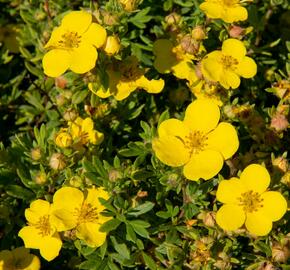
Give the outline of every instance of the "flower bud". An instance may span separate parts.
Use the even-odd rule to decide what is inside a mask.
[[[277,243],[273,245],[272,250],[272,255],[273,261],[283,263],[287,262],[288,259],[290,255],[289,250],[287,246],[284,246],[280,244]]]
[[[56,96],[56,105],[59,107],[63,106],[65,104],[66,100],[66,97],[62,94],[60,94]]]
[[[108,36],[105,44],[103,48],[106,54],[111,55],[117,54],[119,52],[120,48],[120,42],[118,37],[114,36]]]
[[[277,113],[272,117],[270,126],[274,129],[279,132],[283,131],[287,129],[289,125],[289,123],[285,115],[278,113]]]
[[[49,163],[50,167],[54,170],[61,170],[65,168],[66,164],[64,155],[60,153],[53,153],[51,157]]]
[[[202,220],[203,220],[203,222],[206,226],[210,227],[214,227],[215,225],[215,213],[213,212],[209,212],[205,214]]]
[[[69,180],[69,184],[74,187],[78,188],[82,186],[81,185],[83,184],[82,178],[81,180],[81,177],[77,176],[74,176]]]
[[[122,6],[125,11],[130,12],[134,11],[137,7],[137,0],[119,0],[119,2]]]
[[[197,53],[199,49],[199,44],[189,35],[187,35],[182,38],[180,43],[181,47],[185,53],[193,54]]]
[[[110,169],[108,176],[109,176],[109,180],[112,182],[114,182],[119,179],[121,178],[121,174],[118,170],[114,169],[112,169],[111,171]]]
[[[55,144],[59,147],[63,148],[67,148],[67,147],[71,146],[71,145],[73,141],[71,136],[67,131],[66,133],[66,129],[63,129],[56,135],[55,140]]]
[[[192,30],[191,34],[192,38],[198,41],[200,41],[206,38],[206,34],[204,28],[201,26],[197,26]]]
[[[55,78],[55,86],[62,89],[65,89],[67,85],[67,80],[62,76],[58,76],[60,77]]]
[[[285,157],[279,156],[281,157],[278,157],[273,160],[272,161],[273,166],[277,167],[280,170],[285,173],[288,171],[288,161]]]
[[[41,149],[38,147],[34,148],[31,150],[31,157],[34,161],[38,161],[41,157]]]
[[[229,32],[230,37],[234,38],[238,38],[242,36],[244,34],[245,30],[245,29],[239,26],[234,25],[230,27]]]
[[[73,122],[78,116],[78,112],[75,109],[71,108],[72,109],[68,109],[67,112],[66,110],[63,116],[63,118],[67,121]]]
[[[35,183],[39,185],[44,185],[42,184],[46,183],[47,179],[47,177],[45,173],[40,171],[40,172],[37,173],[34,179]]]
[[[180,22],[181,18],[182,17],[178,14],[174,12],[171,13],[165,17],[165,22],[166,22],[168,26],[176,25]]]

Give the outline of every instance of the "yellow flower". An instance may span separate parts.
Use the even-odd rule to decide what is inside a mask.
[[[55,225],[52,219],[51,214],[51,206],[49,202],[42,200],[36,200],[31,203],[29,208],[25,210],[25,216],[28,222],[28,226],[26,226],[20,230],[18,234],[23,240],[26,248],[39,249],[42,257],[49,261],[53,260],[58,255],[62,245],[62,242],[56,230]]]
[[[39,259],[36,255],[30,254],[29,249],[27,249],[23,247],[19,247],[9,251],[11,250],[4,250],[0,252],[0,270],[39,270],[40,268],[40,261]]]
[[[287,208],[287,203],[284,197],[279,192],[273,191],[266,191],[270,183],[270,176],[267,170],[262,166],[258,164],[251,164],[244,169],[239,178],[232,178],[229,180],[223,180],[219,185],[216,196],[218,200],[225,204],[217,211],[216,220],[218,225],[225,230],[235,230],[241,227],[244,223],[249,232],[258,236],[263,236],[268,234],[272,228],[272,222],[281,219],[285,213]]]
[[[193,65],[192,61],[195,57],[192,55],[183,51],[180,45],[175,47],[173,45],[171,41],[166,39],[160,39],[154,42],[153,48],[153,52],[155,56],[154,66],[159,73],[168,73],[172,72],[174,76],[180,79],[186,79],[191,85],[195,80],[196,78],[194,65]]]
[[[115,36],[108,36],[107,39],[103,49],[104,49],[105,53],[109,55],[113,55],[118,53],[120,49],[120,40]]]
[[[159,160],[168,165],[174,167],[184,166],[183,171],[184,176],[190,180],[197,180],[201,178],[207,180],[213,177],[220,171],[223,166],[224,160],[229,158],[237,151],[239,144],[236,130],[231,124],[223,122],[218,124],[220,117],[219,107],[212,101],[208,99],[196,100],[187,107],[184,120],[170,119],[161,123],[158,129],[159,137],[153,140],[152,145],[154,151]]]
[[[110,96],[114,96],[116,100],[122,100],[128,97],[134,91],[139,88],[143,89],[149,93],[160,93],[164,86],[164,82],[162,79],[156,80],[154,79],[150,80],[145,77],[145,71],[138,66],[137,58],[133,56],[129,57],[122,62],[113,67],[113,66],[108,68],[107,71],[109,78],[109,88],[105,89],[98,83],[89,83],[88,88],[94,93],[98,96],[102,98],[106,98]]]
[[[101,212],[106,208],[100,203],[99,198],[107,199],[109,198],[108,193],[101,188],[95,188],[87,189],[87,194],[85,198],[83,192],[76,188],[70,187],[63,187],[54,194],[53,201],[53,207],[54,209],[53,214],[57,223],[57,227],[58,231],[63,231],[70,230],[75,228],[76,236],[86,242],[87,246],[96,247],[101,246],[105,241],[106,237],[106,233],[99,231],[100,227],[104,222],[108,221],[110,217],[101,216]]]
[[[96,48],[100,48],[106,42],[106,30],[98,24],[92,22],[92,15],[84,11],[72,11],[63,18],[60,26],[54,29],[50,39],[44,48],[52,49],[44,55],[43,62],[44,73],[49,76],[53,77],[57,77],[63,74],[68,69],[72,70],[73,72],[82,74],[91,70],[95,65],[98,55]]]
[[[61,132],[58,132],[55,138],[55,143],[58,147],[65,148],[69,147],[72,143],[73,142],[72,137],[67,131],[68,130],[64,128],[59,131]]]
[[[242,7],[240,4],[240,0],[206,0],[200,5],[200,9],[210,18],[217,19],[221,19],[228,23],[232,23],[238,21],[242,21],[247,20],[248,16],[248,14],[246,8]]]
[[[88,117],[84,119],[77,117],[75,121],[69,122],[69,127],[68,129],[71,135],[73,140],[77,140],[82,144],[92,143],[93,144],[101,144],[104,138],[104,134],[96,130],[94,130],[94,124],[92,119]]]
[[[216,50],[206,55],[204,59],[201,62],[201,69],[204,76],[207,79],[214,82],[219,82],[223,87],[227,89],[231,88],[235,89],[239,87],[240,83],[240,76],[246,78],[251,78],[256,75],[257,69],[256,64],[253,59],[246,56],[246,49],[243,43],[236,39],[228,39],[223,42],[221,51]]]

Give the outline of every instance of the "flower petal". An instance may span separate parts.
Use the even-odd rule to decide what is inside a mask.
[[[278,192],[272,191],[268,191],[270,192],[264,192],[261,196],[262,200],[263,198],[263,203],[262,201],[263,207],[258,211],[260,211],[266,216],[273,221],[277,221],[283,217],[287,210],[287,202],[285,198]]]
[[[272,222],[270,218],[266,216],[260,211],[257,212],[249,213],[247,213],[246,223],[245,221],[245,223],[246,227],[250,233],[255,235],[258,236],[264,236],[268,234],[271,231],[272,227]]]
[[[74,49],[70,52],[71,56],[71,61],[69,67],[73,72],[80,74],[86,73],[95,67],[96,61],[98,57],[98,53],[96,49],[96,48],[91,45],[86,44],[82,43],[79,47]]]
[[[50,203],[46,201],[39,199],[34,201],[30,204],[30,208],[27,208],[25,211],[25,216],[28,222],[33,223],[34,223],[38,222],[39,218],[45,215],[49,214],[50,208]]]
[[[84,200],[83,192],[76,188],[70,187],[63,187],[58,190],[55,193],[53,197],[53,209],[64,209],[70,212],[74,212],[76,208],[80,208]]]
[[[91,44],[98,48],[102,47],[105,44],[107,36],[106,30],[100,25],[96,23],[92,23],[89,27],[87,31],[82,35],[82,40],[86,43]]]
[[[79,33],[77,34],[81,34],[85,32],[89,27],[92,21],[92,15],[89,13],[85,11],[72,11],[63,17],[61,24],[61,27],[68,31],[73,31]]]
[[[77,216],[74,215],[73,212],[69,211],[65,209],[57,209],[58,206],[57,205],[55,211],[54,209],[50,218],[51,222],[55,227],[58,232],[70,230],[76,227],[77,223]],[[52,208],[53,210],[54,208],[54,204]]]
[[[195,72],[195,68],[191,62],[183,60],[176,64],[177,65],[172,66],[173,75],[180,79],[184,79],[188,80],[189,84],[194,84],[198,79]]]
[[[109,198],[109,194],[102,188],[89,188],[91,189],[87,189],[87,196],[85,201],[94,207],[96,207],[98,211],[98,212],[102,212],[105,208],[105,206],[103,206],[99,200],[99,198],[104,198],[102,199],[108,200]]]
[[[197,99],[188,106],[185,113],[185,117],[183,122],[187,125],[190,129],[200,131],[207,133],[212,130],[216,127],[219,121],[220,117],[220,111],[218,106],[212,100],[206,99],[200,99],[202,100]]]
[[[232,71],[228,70],[223,70],[223,72],[221,74],[219,82],[225,89],[229,89],[230,88],[235,89],[239,87],[240,83],[240,79],[238,75]]]
[[[266,190],[270,183],[270,176],[266,168],[258,164],[252,164],[248,166],[247,166],[242,173],[241,172],[240,178],[244,185],[250,190],[252,190],[259,193],[263,193]]]
[[[133,92],[137,89],[137,86],[135,82],[131,82],[119,81],[117,85],[117,93],[114,95],[115,99],[119,101],[124,99],[126,98]]]
[[[171,136],[168,136],[157,139],[157,138],[152,141],[152,147],[158,159],[165,164],[174,167],[178,167],[184,165],[189,159],[189,153],[188,148],[187,150],[182,142],[182,141],[175,137]]]
[[[162,137],[173,136],[181,138],[181,140],[185,140],[185,137],[189,135],[190,131],[186,125],[181,121],[177,119],[172,118],[167,120],[166,120],[161,123],[158,128],[158,133],[159,137]]]
[[[99,97],[102,98],[107,98],[112,95],[112,94],[108,88],[107,90],[101,85],[95,86],[94,83],[89,83],[88,86],[89,90],[91,91]]]
[[[257,66],[255,62],[252,58],[246,56],[241,60],[237,66],[237,68],[236,72],[241,76],[245,78],[251,78],[255,76],[257,72]]]
[[[183,171],[184,176],[188,179],[196,181],[200,179],[201,178],[205,180],[207,180],[213,177],[218,174],[218,172],[222,169],[224,160],[223,159],[222,155],[218,152],[213,150],[206,150],[197,154],[193,154],[190,159],[188,163],[184,166]]]
[[[238,199],[241,195],[241,194],[247,190],[245,188],[239,178],[232,178],[229,180],[222,180],[219,184],[216,194],[216,196],[217,200],[223,203],[236,204],[238,204],[239,200]]]
[[[57,77],[61,75],[69,68],[71,61],[71,56],[68,52],[68,51],[61,49],[53,49],[45,54],[42,61],[44,72],[47,76],[53,77]]]
[[[213,51],[205,56],[202,60],[201,63],[201,70],[204,77],[209,80],[212,81],[216,82],[220,80],[220,77],[223,71],[223,67],[221,63],[221,59],[222,55],[221,51]]]
[[[226,204],[221,207],[217,212],[216,217],[216,221],[219,226],[223,229],[233,231],[231,230],[236,230],[241,227],[244,223],[246,218],[245,212],[243,211],[242,207],[239,206],[234,204]]]
[[[248,16],[248,14],[247,9],[241,6],[236,6],[234,7],[225,9],[224,13],[222,17],[223,20],[228,23],[232,23],[238,21],[243,21],[247,20]]]
[[[207,137],[208,137],[207,144],[207,149],[210,149],[218,151],[223,155],[224,159],[227,159],[231,157],[237,150],[239,146],[239,141],[236,130],[232,125],[228,123],[223,122],[218,125],[216,129],[209,133]]]
[[[247,52],[243,42],[237,39],[230,38],[226,40],[225,40],[222,45],[222,53],[229,55],[238,60],[239,63],[242,59],[243,59]]]
[[[201,10],[205,13],[206,13],[207,17],[212,18],[221,18],[223,13],[223,10],[221,5],[216,3],[204,2],[199,6]]]
[[[25,247],[28,248],[38,249],[39,248],[39,244],[41,240],[42,237],[40,236],[39,232],[35,227],[31,226],[25,226],[19,231],[18,235],[24,242]]]
[[[59,46],[59,41],[62,40],[62,35],[66,33],[65,32],[63,28],[59,27],[55,27],[53,30],[50,38],[46,45],[45,44],[44,48],[50,48],[50,47],[54,48],[58,48]]]
[[[143,74],[138,80],[137,78],[136,83],[138,87],[143,89],[149,93],[160,93],[163,89],[165,84],[163,79],[154,80],[156,79],[148,80]]]
[[[50,261],[57,257],[59,254],[60,250],[62,246],[62,242],[59,237],[48,237],[48,236],[42,238],[39,244],[40,253],[42,257],[48,261]]]
[[[100,225],[96,223],[89,222],[87,223],[80,224],[77,228],[76,236],[80,239],[84,240],[88,246],[93,247],[98,247],[102,245],[105,242],[106,238],[106,233],[100,231]]]

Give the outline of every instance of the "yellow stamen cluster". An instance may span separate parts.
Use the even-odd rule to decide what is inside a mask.
[[[239,63],[238,60],[233,57],[229,55],[223,55],[221,59],[221,63],[225,69],[229,69],[234,70],[236,69],[236,65],[240,64]]]
[[[259,208],[263,207],[263,203],[262,205],[263,200],[258,192],[255,192],[251,190],[241,194],[241,196],[239,199],[239,206],[240,204],[243,208],[245,212],[251,213],[253,212],[258,211]]]
[[[78,48],[81,41],[81,36],[76,32],[67,32],[61,36],[62,38],[62,39],[58,41],[59,46],[63,48],[70,49],[74,48]]]
[[[98,213],[97,208],[92,206],[91,204],[87,203],[83,203],[82,207],[80,208],[76,208],[75,212],[75,216],[77,216],[78,222],[78,224],[89,222],[92,222],[98,219],[99,214]]]
[[[204,147],[207,145],[206,140],[207,142],[207,137],[200,131],[191,131],[189,135],[185,137],[185,141],[184,142],[185,146],[189,151],[191,156],[192,153],[196,154],[204,149]]]
[[[52,229],[49,221],[49,216],[47,215],[43,215],[45,216],[40,217],[38,221],[34,226],[39,230],[39,234],[42,236],[47,236],[51,234]]]

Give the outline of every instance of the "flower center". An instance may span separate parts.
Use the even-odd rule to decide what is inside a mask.
[[[247,212],[251,213],[257,211],[258,211],[259,208],[263,207],[263,203],[262,205],[263,200],[258,192],[255,192],[251,190],[241,194],[241,197],[239,197],[239,205],[243,207],[244,211]]]
[[[39,230],[39,234],[43,236],[47,236],[51,234],[52,230],[49,220],[49,215],[45,215],[41,217],[40,217],[38,221],[34,226]]]
[[[81,41],[81,36],[76,32],[66,32],[61,36],[61,40],[58,41],[58,43],[61,48],[70,49],[74,48],[78,48]]]
[[[184,145],[185,143],[185,147],[189,150],[190,155],[200,153],[198,152],[202,151],[207,144],[207,142],[206,144],[207,138],[205,134],[200,131],[191,131],[185,138]]]
[[[87,203],[83,203],[82,207],[79,209],[78,207],[76,210],[76,214],[75,214],[78,218],[78,224],[89,222],[93,222],[97,220],[99,215],[96,207],[93,207],[91,204]]]
[[[227,55],[223,55],[221,59],[221,63],[225,69],[236,69],[236,65],[238,65],[238,60],[234,58],[231,56]]]

